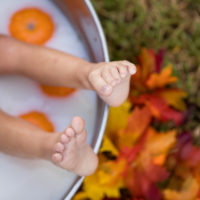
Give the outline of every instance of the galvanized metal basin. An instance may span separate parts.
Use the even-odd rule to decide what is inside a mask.
[[[8,200],[13,199],[22,199],[20,200],[28,199],[32,200],[39,199],[46,200],[71,199],[77,190],[83,180],[83,177],[78,177],[59,168],[47,161],[43,160],[24,159],[4,154],[0,151],[0,164],[1,168],[0,173],[1,180],[0,181],[0,199]],[[56,15],[58,15],[62,12],[69,19],[75,30],[79,35],[84,44],[87,54],[89,54],[89,59],[93,62],[109,61],[107,48],[103,32],[95,12],[89,0],[54,0],[55,6],[50,1],[52,8],[58,7],[59,9]],[[107,118],[108,110],[108,106],[93,93],[91,94],[95,97],[94,111],[92,105],[88,106],[93,114],[89,113],[91,120],[87,120],[86,124],[92,127],[88,133],[88,141],[96,153],[98,152],[102,140]],[[8,104],[7,100],[12,98],[9,97],[4,99],[5,90],[2,85],[3,81],[2,75],[0,78],[0,108],[9,113],[9,106],[3,107]],[[3,2],[2,1],[1,13],[5,19],[8,19],[10,15],[8,11],[13,9],[15,12],[15,4],[11,0],[9,6],[7,6],[7,11],[4,12]],[[4,26],[4,31],[1,25],[0,33],[9,34]],[[74,108],[77,105],[73,104],[71,111],[68,110],[68,115],[73,113]],[[12,82],[17,77],[8,77],[9,81],[5,84]],[[26,0],[26,3],[34,4],[34,0]],[[85,112],[88,112],[85,103],[82,109],[85,107]],[[40,1],[39,4],[41,7],[44,1]],[[24,107],[24,102],[20,100],[20,101]],[[35,101],[31,101],[32,106]],[[33,92],[29,93],[34,96]],[[11,9],[11,4],[14,7]],[[89,122],[93,119],[94,122]],[[63,116],[62,119],[66,119]]]
[[[107,46],[105,40],[103,31],[94,9],[90,1],[88,0],[53,0],[66,15],[71,21],[74,26],[79,33],[85,44],[88,50],[91,60],[92,61],[96,62],[109,61]],[[96,129],[93,136],[92,146],[95,152],[98,152],[100,145],[102,141],[104,131],[107,119],[108,111],[108,107],[103,101],[98,98],[98,119],[96,122]],[[77,180],[73,183],[71,188],[66,193],[65,200],[71,199],[73,195],[74,195],[81,184],[84,178],[77,177]]]

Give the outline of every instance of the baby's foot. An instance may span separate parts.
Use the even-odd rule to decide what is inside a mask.
[[[102,99],[111,106],[118,106],[122,104],[124,102],[128,95],[129,91],[130,76],[136,73],[136,69],[135,65],[127,61],[115,61],[117,62],[100,63],[96,64],[90,72],[88,78],[90,83]]]
[[[58,142],[54,145],[55,150],[52,156],[52,161],[58,166],[75,173],[79,175],[84,176],[92,174],[95,170],[97,166],[98,162],[97,156],[96,155],[93,151],[91,147],[86,143],[86,132],[84,122],[80,117],[74,117],[71,122],[70,126],[60,135],[60,138]]]

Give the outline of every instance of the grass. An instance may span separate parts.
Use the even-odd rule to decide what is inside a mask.
[[[200,39],[200,0],[114,0],[91,0],[100,18],[107,40],[111,60],[117,60],[126,59],[135,63],[137,62],[136,57],[142,47],[146,47],[154,50],[165,49],[165,64],[169,63],[169,62],[173,64],[174,74],[178,76],[180,80],[178,86],[184,89],[188,94],[187,102],[191,111],[189,123],[185,124],[185,128],[192,129],[197,128],[200,120]]]

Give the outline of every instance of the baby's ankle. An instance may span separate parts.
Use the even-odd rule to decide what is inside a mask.
[[[43,138],[40,147],[41,145],[40,152],[40,158],[48,160],[51,160],[52,154],[54,152],[54,148],[55,144],[58,140],[59,136],[60,138],[60,133],[46,133]]]
[[[81,85],[82,85],[83,89],[93,90],[94,89],[91,84],[89,80],[89,76],[92,71],[95,67],[96,64],[95,63],[87,62],[86,61],[85,65],[81,66],[79,71],[77,72],[78,80],[79,80]]]

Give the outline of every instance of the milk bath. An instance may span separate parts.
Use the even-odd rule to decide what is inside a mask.
[[[65,129],[71,121],[72,117],[78,115],[84,118],[86,123],[86,128],[88,132],[88,143],[91,143],[91,137],[93,132],[96,119],[96,96],[94,92],[83,90],[79,90],[67,97],[63,98],[52,98],[44,95],[36,82],[25,77],[13,75],[13,76],[3,75],[5,76],[0,76],[0,108],[9,114],[17,116],[21,114],[26,113],[33,110],[37,110],[46,114],[53,124],[56,131],[61,131]],[[71,185],[77,177],[73,174],[63,170],[44,160],[39,160],[23,159],[10,156],[0,153],[0,199],[7,200],[13,199],[30,200],[40,199],[45,200],[55,200],[63,198]],[[36,7],[41,9],[51,15],[56,28],[53,36],[46,44],[46,46],[54,48],[88,60],[90,59],[85,48],[76,32],[67,19],[57,7],[51,1],[45,0],[22,0],[18,1],[10,0],[5,1],[1,1],[0,12],[1,16],[0,21],[0,33],[9,34],[8,26],[10,18],[15,12],[25,7]]]

